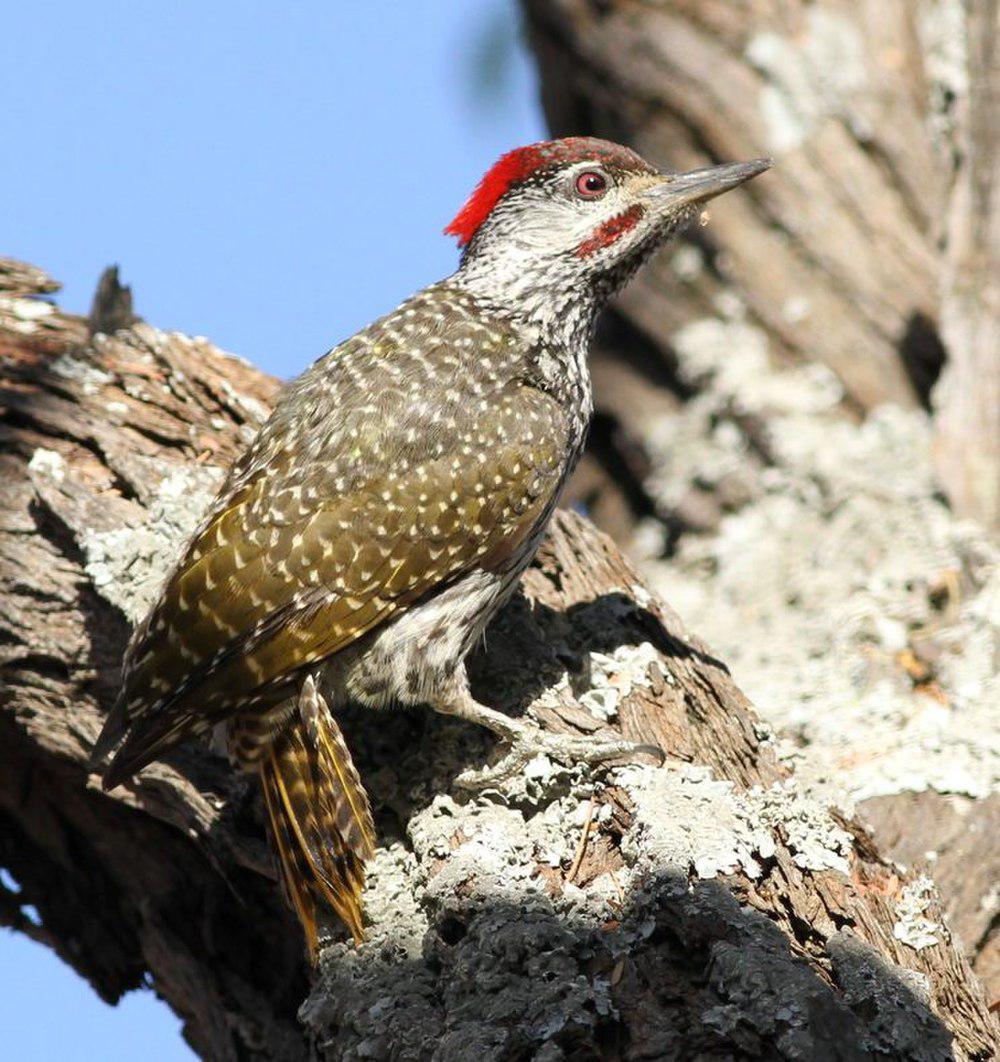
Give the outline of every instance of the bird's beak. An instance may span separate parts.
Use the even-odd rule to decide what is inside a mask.
[[[771,167],[773,161],[769,158],[760,158],[748,162],[727,164],[704,168],[681,174],[666,174],[647,190],[646,196],[655,203],[657,208],[667,212],[672,212],[678,209],[703,203],[757,176]]]

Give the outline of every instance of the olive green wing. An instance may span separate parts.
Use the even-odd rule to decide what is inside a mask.
[[[517,544],[532,532],[555,499],[565,466],[567,426],[563,411],[551,397],[529,386],[503,388],[491,399],[452,407],[446,425],[427,426],[424,442],[414,445],[413,425],[401,419],[398,439],[379,437],[383,457],[368,474],[346,477],[338,463],[281,453],[254,472],[236,477],[236,489],[201,529],[130,649],[122,695],[106,729],[105,750],[128,727],[129,732],[104,781],[111,787],[190,734],[205,731],[236,710],[285,698],[300,669],[331,656],[474,568],[500,568]]]

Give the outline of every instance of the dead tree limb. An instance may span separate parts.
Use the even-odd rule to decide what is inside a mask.
[[[257,805],[242,780],[204,748],[186,748],[113,795],[104,794],[84,765],[114,690],[126,634],[237,447],[267,410],[276,382],[208,344],[138,323],[107,337],[30,294],[50,289],[36,273],[8,266],[0,310],[2,469],[0,511],[0,863],[21,886],[0,893],[2,920],[54,948],[109,1001],[148,980],[184,1020],[188,1040],[204,1058],[306,1058],[312,1039],[327,1058],[639,1058],[988,1059],[998,1036],[979,985],[952,941],[932,885],[884,861],[858,825],[804,798],[725,668],[645,586],[614,546],[579,517],[561,513],[518,598],[492,627],[474,670],[478,696],[511,711],[531,711],[546,728],[588,733],[611,729],[668,751],[665,768],[626,767],[600,780],[538,760],[512,788],[471,798],[453,786],[454,775],[489,752],[487,739],[455,721],[420,713],[353,713],[343,721],[374,799],[382,841],[366,896],[372,940],[359,949],[333,941],[311,986],[297,930],[277,894]]]

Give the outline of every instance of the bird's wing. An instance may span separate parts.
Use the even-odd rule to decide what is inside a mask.
[[[381,428],[378,445],[382,456],[366,474],[343,475],[343,466],[322,451],[308,457],[282,450],[251,474],[236,474],[232,491],[202,526],[129,650],[122,694],[106,729],[105,748],[126,730],[130,731],[105,780],[113,786],[193,732],[203,732],[238,708],[286,696],[289,681],[300,669],[335,653],[473,568],[497,568],[535,527],[555,498],[565,466],[567,419],[555,399],[530,386],[510,384],[484,400],[453,403],[442,428],[438,418],[419,439],[404,416],[397,427]]]

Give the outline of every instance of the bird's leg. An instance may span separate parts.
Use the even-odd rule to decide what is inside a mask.
[[[465,682],[455,682],[444,695],[431,703],[436,710],[488,728],[510,746],[507,752],[494,766],[464,772],[455,780],[459,786],[468,789],[482,789],[506,780],[521,772],[529,761],[539,755],[544,755],[555,761],[568,765],[579,763],[598,764],[616,759],[649,762],[651,757],[661,763],[664,757],[661,749],[650,745],[641,745],[621,739],[613,740],[598,740],[592,737],[548,733],[536,725],[514,718],[480,703],[473,698]]]

